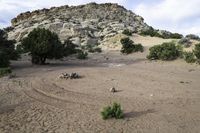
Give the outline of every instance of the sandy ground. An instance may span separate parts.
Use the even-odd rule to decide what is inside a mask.
[[[17,77],[10,79],[6,77],[0,79],[0,133],[82,133],[199,133],[200,129],[200,66],[195,64],[186,64],[183,60],[179,60],[167,62],[155,61],[150,62],[145,59],[147,52],[131,54],[127,56],[121,55],[117,52],[106,52],[99,54],[94,54],[90,55],[88,60],[81,61],[73,58],[67,58],[62,61],[51,61],[49,65],[41,66],[32,66],[27,57],[20,61],[12,62],[13,73],[15,73]],[[106,121],[101,118],[100,112],[103,107],[114,102],[120,102],[126,117],[120,120],[111,119]],[[62,80],[57,77],[64,72],[76,72],[84,77],[80,79],[72,80]],[[119,92],[110,94],[109,89],[114,86]]]
[[[99,46],[103,49],[106,50],[120,50],[122,46],[120,41],[122,38],[129,37],[133,42],[138,44],[139,43],[146,47],[150,47],[156,45],[161,44],[165,42],[169,42],[173,41],[177,42],[179,40],[177,39],[165,39],[157,37],[143,36],[136,34],[131,35],[133,36],[127,36],[123,34],[118,34],[114,36],[109,38]],[[193,44],[196,43],[194,40]]]
[[[165,39],[157,37],[143,36],[136,34],[131,35],[133,36],[127,36],[123,34],[118,34],[114,36],[109,38],[99,46],[104,50],[121,50],[122,45],[121,44],[120,40],[123,38],[128,37],[135,43],[137,44],[139,43],[143,45],[145,47],[151,47],[155,45],[159,45],[165,42],[172,42],[172,41],[178,44],[178,41],[181,39]],[[194,40],[190,40],[191,42],[191,46],[187,48],[182,49],[185,51],[192,51],[194,49],[195,45],[200,43],[200,41]]]

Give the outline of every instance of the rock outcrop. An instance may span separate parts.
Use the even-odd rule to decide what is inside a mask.
[[[131,11],[127,10],[123,7],[117,4],[113,4],[109,3],[103,4],[89,3],[89,4],[77,6],[68,6],[54,7],[47,9],[38,10],[31,12],[22,13],[15,18],[11,20],[12,26],[11,30],[8,33],[9,39],[15,39],[18,43],[23,38],[27,36],[29,32],[38,27],[45,28],[57,33],[62,42],[67,39],[71,39],[75,44],[80,45],[84,45],[89,44],[95,45],[100,43],[111,37],[115,36],[117,34],[121,33],[124,29],[128,29],[136,33],[142,30],[150,28],[144,21],[143,18],[137,15]]]

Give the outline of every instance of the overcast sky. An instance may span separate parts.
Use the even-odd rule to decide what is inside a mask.
[[[183,34],[187,34],[191,33],[200,35],[200,0],[114,0],[110,1],[106,0],[0,0],[0,28],[5,27],[10,25],[10,20],[20,13],[26,11],[30,11],[42,8],[48,8],[53,6],[68,5],[76,5],[83,4],[91,2],[102,3],[109,3],[107,2],[117,3],[123,6],[141,16],[144,18],[146,23],[154,27],[155,28],[168,30],[174,32],[178,32]]]

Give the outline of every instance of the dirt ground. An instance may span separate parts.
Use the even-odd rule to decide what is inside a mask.
[[[141,53],[137,53],[126,56],[121,54],[117,51],[113,52],[104,52],[100,54],[91,54],[88,60],[78,60],[72,57],[59,61],[49,61],[50,64],[43,66],[34,66],[29,62],[29,58],[25,57],[19,61],[12,62],[13,73],[17,74],[15,78],[11,78],[5,77],[0,79],[0,133],[91,133],[199,133],[200,129],[200,66],[195,64],[188,64],[181,60],[165,62],[159,61],[149,61],[145,59],[147,52]],[[125,114],[124,119],[116,120],[117,119],[103,120],[101,117],[100,112],[103,107],[111,104],[112,102],[116,102],[120,103]],[[58,79],[59,75],[64,72],[70,73],[73,72],[80,74],[83,78],[71,80]],[[114,87],[119,91],[115,93],[108,92],[111,87]]]

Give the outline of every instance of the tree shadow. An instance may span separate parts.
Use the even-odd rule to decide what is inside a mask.
[[[116,93],[124,91],[122,90],[116,90]]]
[[[135,63],[139,63],[144,61],[146,59],[137,59],[139,58],[133,59],[128,59],[130,58],[124,59],[120,59],[123,57],[116,57],[110,56],[114,58],[113,59],[107,60],[105,60],[99,57],[98,59],[93,59],[93,57],[90,58],[86,60],[80,60],[76,59],[70,60],[62,60],[64,61],[58,60],[47,60],[47,63],[44,65],[35,65],[31,63],[32,62],[26,59],[17,61],[12,61],[10,66],[11,66],[13,73],[15,73],[17,76],[22,77],[31,75],[41,71],[44,72],[54,71],[61,70],[65,69],[64,70],[72,68],[105,68],[110,67],[110,64],[118,64],[131,65]]]
[[[124,114],[125,118],[132,118],[139,117],[143,115],[147,115],[146,114],[157,112],[153,109],[147,109],[149,110],[141,111],[132,111]]]
[[[129,65],[142,62],[146,60],[147,59],[136,59],[132,60],[128,59],[120,60],[121,59],[116,60],[112,59],[114,60],[107,61],[100,58],[97,62],[96,60],[91,58],[92,59],[82,60],[74,59],[76,60],[62,60],[64,61],[58,60],[47,60],[47,62],[46,63],[42,65],[38,65],[32,64],[29,60],[13,61],[11,62],[11,66],[13,70],[23,69],[30,68],[53,68],[57,67],[66,68],[71,68],[88,67],[109,67],[109,64],[122,64]]]

